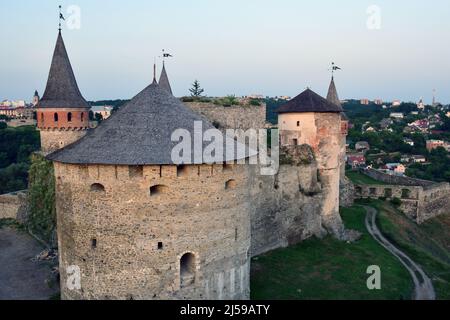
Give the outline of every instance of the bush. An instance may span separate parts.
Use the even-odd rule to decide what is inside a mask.
[[[253,106],[261,106],[261,102],[260,101],[256,99],[252,99],[250,102],[250,105]]]
[[[402,203],[400,199],[396,197],[395,197],[391,200],[391,204],[398,208],[399,206],[400,208],[401,203]]]

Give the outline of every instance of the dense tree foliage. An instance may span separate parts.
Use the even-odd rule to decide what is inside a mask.
[[[0,128],[0,194],[26,189],[27,188],[28,172],[30,161],[30,156],[32,152],[39,150],[40,144],[39,132],[33,127],[7,128]]]

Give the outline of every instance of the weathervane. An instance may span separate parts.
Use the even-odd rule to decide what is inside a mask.
[[[332,77],[334,77],[334,72],[338,70],[341,70],[341,68],[337,66],[336,65],[333,61],[332,64],[331,70],[332,72]]]
[[[62,7],[63,6],[59,5],[59,31],[61,31],[62,24],[62,20],[66,21],[65,20],[65,19],[62,13]]]
[[[163,64],[165,60],[165,58],[169,58],[174,56],[170,54],[165,52],[165,49],[162,49],[162,54]]]

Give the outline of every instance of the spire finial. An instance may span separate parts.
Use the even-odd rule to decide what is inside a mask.
[[[59,32],[61,32],[62,28],[62,20],[66,21],[65,20],[65,19],[62,13],[62,7],[63,6],[59,5]]]
[[[332,80],[334,80],[334,72],[338,70],[341,70],[341,68],[337,66],[333,61],[332,64],[331,70],[332,76]]]

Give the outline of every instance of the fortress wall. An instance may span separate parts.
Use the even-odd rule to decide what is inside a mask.
[[[261,106],[231,106],[229,107],[219,106],[212,103],[207,103],[194,102],[190,103],[184,103],[192,110],[208,119],[212,124],[219,125],[219,129],[230,129],[228,128],[245,130],[252,129],[260,129],[265,128],[266,118],[266,104],[262,102]]]
[[[63,299],[249,299],[250,223],[250,213],[253,209],[249,199],[249,167],[236,165],[229,166],[215,165],[188,166],[179,169],[174,166],[152,166],[138,167],[116,166],[83,166],[55,163],[55,171],[57,195],[56,200],[62,293]],[[81,273],[81,290],[71,290],[66,286],[69,266],[79,266]],[[180,273],[182,255],[190,252],[189,272],[182,277]],[[92,184],[102,184],[106,191],[91,191]]]
[[[12,193],[0,195],[0,219],[14,219],[20,221],[27,209],[26,194],[25,192],[16,192]]]
[[[418,223],[422,223],[427,220],[442,214],[450,214],[450,183],[440,183],[430,187],[424,188],[419,205],[417,220]]]
[[[384,182],[388,184],[394,185],[413,186],[421,186],[426,187],[435,184],[434,182],[425,180],[416,179],[408,177],[403,176],[391,175],[385,173],[374,169],[369,168],[362,171],[366,175],[376,180]]]
[[[281,165],[278,175],[272,176],[260,176],[258,167],[253,167],[253,173],[251,185],[251,194],[253,210],[251,223],[252,229],[252,240],[251,253],[253,257],[274,249],[295,244],[314,235],[323,236],[326,232],[322,227],[321,213],[323,200],[323,195],[317,179],[317,164],[300,166]]]

